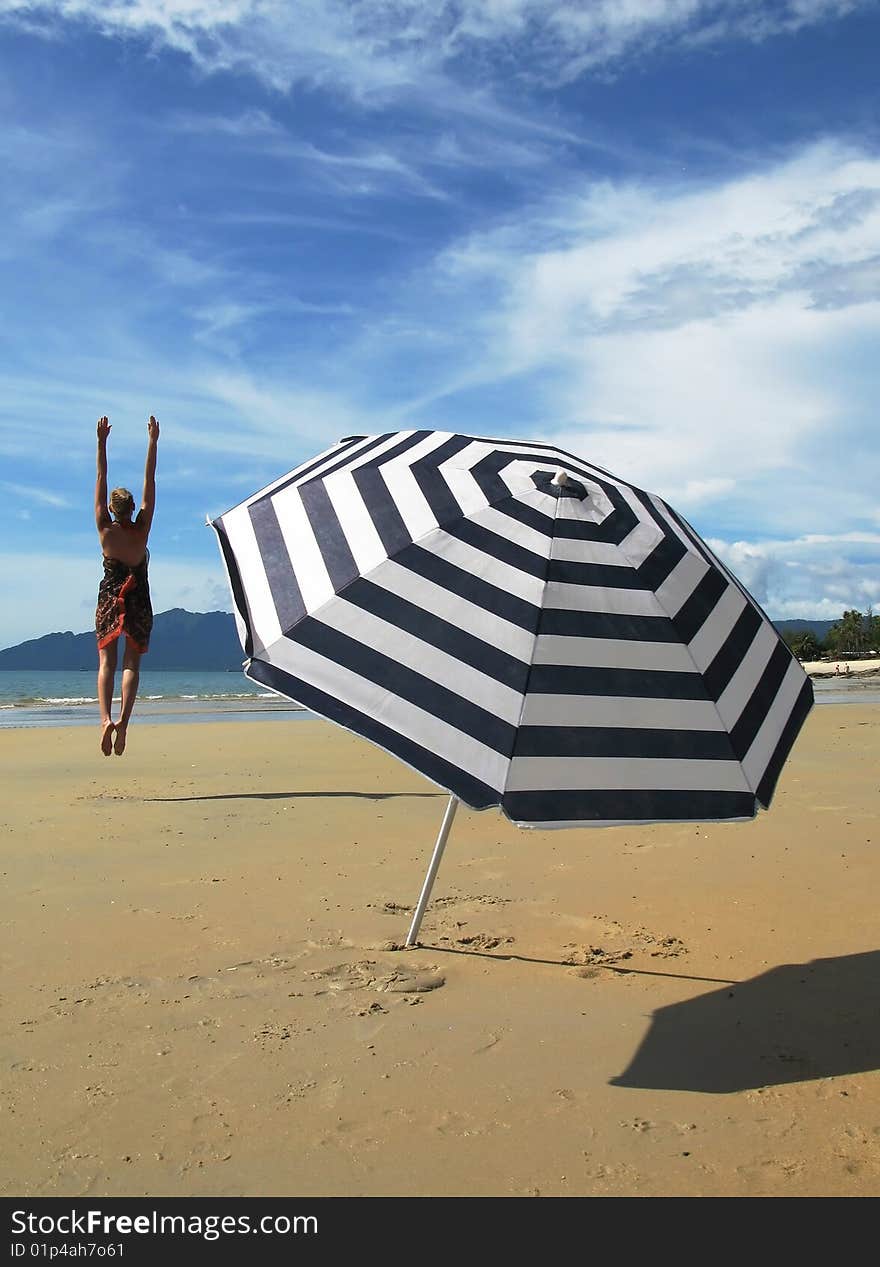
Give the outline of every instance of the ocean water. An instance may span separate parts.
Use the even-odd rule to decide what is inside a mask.
[[[880,704],[880,680],[877,676],[861,677],[854,676],[849,679],[834,678],[826,679],[813,679],[814,697],[816,704],[841,704],[876,705]]]
[[[242,672],[196,672],[141,669],[135,716],[142,722],[249,720],[264,717],[291,717],[311,716],[300,706],[247,679]],[[36,670],[20,671],[0,670],[0,728],[98,724],[96,671]],[[121,675],[118,671],[116,679],[116,706],[113,712],[118,712]]]
[[[246,678],[242,672],[185,672],[142,669],[134,716],[143,723],[309,718],[315,716],[299,705]],[[96,673],[90,670],[72,671],[55,670],[23,671],[0,670],[0,729],[44,726],[97,725]],[[880,704],[880,681],[873,675],[868,680],[814,679],[815,703]],[[117,673],[117,693],[121,678]]]

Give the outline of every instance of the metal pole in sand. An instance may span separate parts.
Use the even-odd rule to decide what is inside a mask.
[[[405,944],[405,948],[412,948],[415,944],[422,919],[430,898],[432,888],[459,801],[455,795],[450,796],[433,853]]]

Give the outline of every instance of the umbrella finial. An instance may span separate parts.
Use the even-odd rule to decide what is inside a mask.
[[[552,484],[558,487],[564,487],[568,482],[568,477],[566,472],[562,469],[558,469],[552,479]]]

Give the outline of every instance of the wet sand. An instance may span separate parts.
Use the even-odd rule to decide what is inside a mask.
[[[401,950],[447,800],[443,792],[373,747],[319,720],[131,726],[126,756],[101,758],[95,733],[82,727],[0,732],[0,759],[7,774],[0,851],[3,990],[0,1020],[0,1195],[880,1195],[880,1026],[876,896],[880,882],[880,708],[855,703],[814,708],[782,776],[772,809],[751,823],[534,832],[518,831],[497,812],[458,811],[416,950]]]

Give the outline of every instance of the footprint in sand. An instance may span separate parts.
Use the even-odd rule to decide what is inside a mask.
[[[600,944],[587,944],[569,943],[563,948],[567,953],[565,961],[575,967],[590,967],[613,966],[630,959],[639,952],[647,952],[651,957],[676,958],[687,953],[687,948],[680,938],[673,936],[658,936],[643,928],[627,933],[622,926],[613,922],[607,929],[607,935]]]
[[[449,895],[433,899],[431,904],[433,909],[443,909],[453,906],[469,903],[475,903],[485,905],[498,905],[510,903],[514,899],[492,895],[463,895],[459,896]]]
[[[619,1123],[622,1127],[630,1129],[638,1133],[643,1134],[650,1132],[654,1127],[655,1124],[651,1121],[646,1119],[637,1118],[631,1121],[626,1121]]]
[[[374,1001],[357,1011],[357,1017],[365,1017],[369,1016],[374,1017],[386,1014],[386,1010],[378,1001]]]
[[[452,939],[448,937],[440,937],[441,942],[453,940],[455,944],[474,951],[495,949],[499,946],[513,944],[515,939],[510,936],[497,936],[486,933],[479,933]]]
[[[434,966],[420,969],[406,970],[395,970],[387,976],[377,981],[376,985],[377,989],[393,993],[427,993],[442,987],[445,983],[445,978]]]
[[[499,1128],[505,1128],[506,1124],[502,1121],[481,1122],[473,1116],[449,1110],[440,1110],[428,1118],[428,1128],[442,1137],[464,1138],[484,1136]]]
[[[577,975],[594,976],[596,969],[602,966],[610,966],[631,958],[633,953],[630,949],[621,949],[617,950],[594,946],[581,946],[574,944],[570,944],[563,948],[567,953],[564,962],[574,967],[585,967],[591,970]]]
[[[651,934],[640,931],[636,936],[647,945],[655,947],[649,951],[652,957],[675,958],[687,953],[687,949],[684,943],[678,937],[668,936],[658,939]]]
[[[342,963],[309,974],[313,979],[326,983],[327,989],[335,991],[345,991],[371,988],[381,992],[402,993],[426,993],[445,985],[445,978],[434,965],[423,965],[404,968],[369,960],[364,960],[352,964]]]
[[[311,978],[325,985],[326,989],[336,992],[367,988],[376,980],[375,961],[364,960],[354,963],[342,963],[307,973]],[[326,992],[319,989],[318,994]]]

